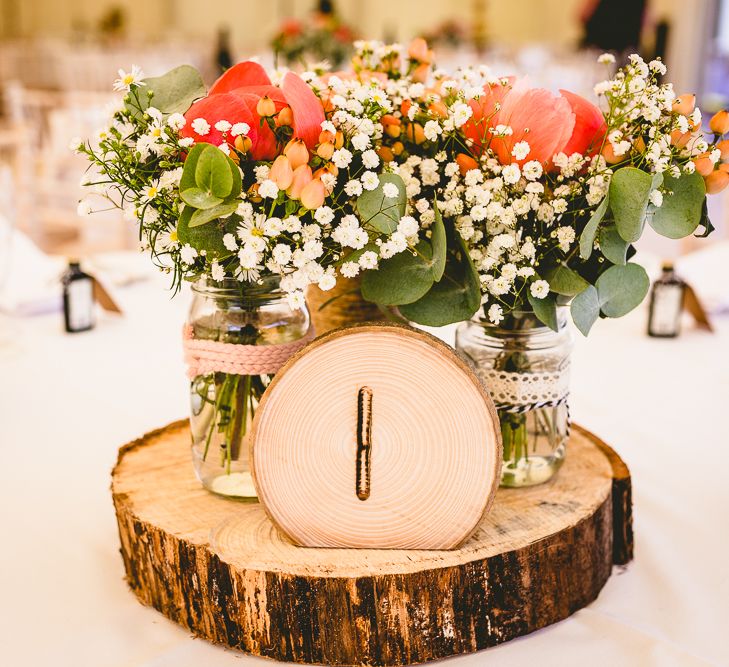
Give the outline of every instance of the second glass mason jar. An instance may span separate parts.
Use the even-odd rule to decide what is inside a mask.
[[[272,379],[272,375],[243,375],[215,371],[195,376],[190,383],[191,407],[190,418],[193,462],[196,473],[205,488],[220,495],[239,499],[256,500],[256,493],[249,466],[248,436],[252,419],[262,394]],[[278,278],[270,277],[258,284],[244,283],[231,279],[216,283],[200,281],[192,286],[193,297],[188,320],[194,338],[235,344],[263,346],[293,343],[305,337],[309,333],[310,320],[307,308],[293,309],[289,306],[284,293],[280,290]]]
[[[567,308],[558,308],[559,331],[554,331],[540,322],[532,311],[513,311],[498,326],[489,323],[480,310],[470,321],[461,323],[456,331],[456,348],[472,361],[480,378],[484,381],[496,405],[501,427],[504,451],[501,484],[510,487],[532,486],[548,481],[556,474],[564,459],[570,424],[568,404],[570,355],[572,347],[571,333],[567,326]]]

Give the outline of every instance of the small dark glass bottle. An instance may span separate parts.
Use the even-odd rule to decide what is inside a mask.
[[[66,331],[72,333],[90,330],[94,325],[94,281],[92,277],[81,270],[79,262],[71,259],[68,269],[62,278],[63,290],[64,322]]]
[[[682,314],[686,284],[675,274],[673,264],[668,262],[663,264],[661,277],[653,284],[651,293],[648,326],[648,335],[654,337],[676,337],[680,332],[681,314]]]

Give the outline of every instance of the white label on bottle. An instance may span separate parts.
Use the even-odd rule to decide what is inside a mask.
[[[68,297],[69,325],[72,330],[77,330],[89,328],[92,324],[93,312],[93,287],[91,279],[73,280],[68,286]]]
[[[659,285],[655,291],[653,302],[651,326],[651,333],[659,335],[674,335],[678,333],[679,321],[682,305],[683,288],[679,285]]]

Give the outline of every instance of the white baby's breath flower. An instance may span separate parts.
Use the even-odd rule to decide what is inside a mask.
[[[79,137],[73,137],[69,143],[69,149],[73,151],[78,152],[84,145],[83,140]]]
[[[352,159],[352,154],[348,149],[342,148],[335,151],[332,155],[332,161],[335,165],[337,167],[341,169],[346,168],[351,163]]]
[[[661,206],[663,202],[663,195],[661,191],[657,189],[650,192],[649,199],[650,203],[657,208]]]
[[[223,236],[222,240],[226,249],[232,252],[236,252],[238,248],[238,244],[235,237],[232,233],[228,233]]]
[[[362,155],[362,161],[365,168],[369,169],[373,169],[377,167],[380,163],[380,159],[376,152],[371,149],[367,149]]]
[[[359,264],[362,269],[373,269],[377,267],[378,262],[378,258],[377,254],[373,251],[366,251],[360,256],[359,260]]]
[[[503,320],[503,311],[502,307],[498,304],[494,304],[490,306],[488,312],[488,316],[489,320],[492,324],[497,325]]]
[[[533,297],[538,299],[542,299],[546,297],[549,293],[549,284],[547,281],[539,279],[530,284],[530,292]]]
[[[344,277],[348,278],[352,278],[358,275],[360,270],[360,266],[357,262],[349,261],[342,264],[340,268],[340,272]]]
[[[365,190],[373,190],[377,188],[379,184],[379,179],[376,173],[372,171],[365,171],[361,178],[362,185]]]
[[[210,126],[208,122],[203,118],[197,118],[192,121],[191,126],[193,130],[197,135],[202,136],[206,136],[210,131]]]
[[[198,256],[198,251],[189,244],[184,244],[180,250],[180,258],[182,262],[189,265],[193,263]]]
[[[518,160],[522,160],[526,158],[530,151],[530,147],[527,141],[520,141],[515,144],[512,150],[511,155]]]
[[[192,146],[195,140],[191,137],[184,137],[179,139],[179,145],[184,148],[188,148]]]
[[[603,53],[598,57],[597,62],[601,64],[611,64],[616,62],[615,56],[612,53]]]
[[[236,137],[242,135],[244,136],[248,134],[250,130],[250,126],[244,122],[239,122],[232,125],[230,132],[231,136]]]
[[[224,280],[225,276],[225,270],[217,261],[213,261],[211,268],[211,276],[216,282],[220,282]]]
[[[169,127],[176,131],[180,130],[186,125],[186,120],[183,114],[177,112],[170,115],[167,119],[167,123]]]
[[[521,177],[521,173],[518,165],[514,163],[504,167],[501,174],[505,182],[510,184],[514,184],[518,183]]]
[[[416,236],[419,230],[419,226],[417,220],[411,216],[405,216],[402,217],[398,223],[397,231],[405,237],[410,238]]]
[[[268,198],[275,199],[278,195],[279,191],[278,187],[275,182],[269,179],[267,179],[261,182],[258,190],[258,194],[263,198]]]
[[[393,183],[388,182],[383,185],[382,191],[385,198],[394,198],[398,197],[399,191],[398,187]]]
[[[226,120],[219,120],[214,125],[215,129],[221,132],[226,133],[232,128],[232,124]]]
[[[425,123],[424,129],[423,127],[425,138],[434,142],[442,132],[442,128],[438,122],[434,120],[430,120]]]

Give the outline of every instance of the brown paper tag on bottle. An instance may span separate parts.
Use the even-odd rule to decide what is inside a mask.
[[[683,308],[692,315],[699,327],[713,333],[714,330],[709,318],[708,314],[699,299],[695,291],[690,285],[686,284],[685,288]]]
[[[101,283],[95,278],[93,278],[94,288],[94,295],[95,299],[101,306],[105,310],[111,312],[115,312],[122,315],[122,311],[118,305]]]

